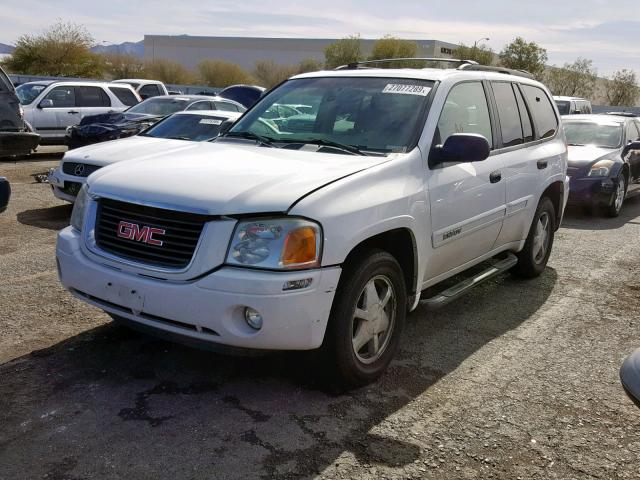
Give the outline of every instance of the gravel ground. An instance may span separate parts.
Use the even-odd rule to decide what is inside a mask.
[[[0,173],[11,180],[14,192],[9,210],[0,216],[0,479],[158,479],[349,478],[517,479],[640,478],[640,415],[619,384],[618,369],[624,357],[640,345],[640,195],[628,200],[619,219],[603,219],[570,212],[558,233],[549,267],[539,279],[520,282],[507,275],[494,279],[435,314],[421,309],[410,315],[399,355],[378,383],[351,393],[329,391],[314,383],[314,369],[298,354],[274,354],[251,358],[227,357],[182,347],[112,325],[105,314],[72,298],[57,283],[54,257],[55,231],[68,223],[70,207],[54,199],[48,185],[34,182],[31,174],[45,171],[57,162],[46,156],[30,161],[0,164]]]

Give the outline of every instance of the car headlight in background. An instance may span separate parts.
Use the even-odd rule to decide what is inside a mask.
[[[309,220],[297,218],[267,218],[240,221],[236,227],[228,250],[227,259],[227,264],[260,268],[289,270],[311,268],[319,266],[322,238],[321,227],[316,223]]]
[[[89,204],[89,196],[87,192],[87,187],[85,183],[81,189],[75,200],[70,221],[70,225],[75,229],[80,232],[81,232],[83,228],[85,215],[87,208]]]
[[[593,177],[605,177],[609,175],[611,168],[615,162],[611,160],[600,160],[593,165],[590,170],[588,176]]]

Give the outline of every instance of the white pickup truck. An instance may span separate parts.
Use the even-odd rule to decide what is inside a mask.
[[[536,277],[545,269],[568,196],[567,149],[557,110],[546,87],[521,72],[484,67],[463,60],[445,69],[362,68],[362,62],[336,70],[297,75],[266,95],[214,143],[196,143],[180,150],[106,167],[91,175],[75,203],[70,226],[59,233],[57,255],[61,283],[77,297],[108,312],[118,322],[195,345],[221,345],[254,349],[315,350],[324,358],[323,366],[348,387],[362,385],[380,376],[396,352],[407,313],[422,301],[434,308],[442,306],[485,279],[509,269],[522,277]],[[264,115],[272,105],[310,105],[310,110],[273,125]],[[441,282],[474,267],[473,272],[453,286],[438,288]]]

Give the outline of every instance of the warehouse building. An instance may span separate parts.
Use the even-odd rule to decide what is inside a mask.
[[[223,37],[144,35],[144,60],[165,59],[178,62],[188,68],[194,68],[201,60],[221,60],[235,63],[246,69],[252,69],[257,61],[272,60],[281,64],[295,64],[304,59],[313,58],[324,62],[324,49],[338,39],[278,38],[241,37]],[[418,45],[418,56],[425,57],[450,58],[457,45],[435,40],[415,40]],[[362,39],[363,54],[367,55],[371,52],[375,39]]]

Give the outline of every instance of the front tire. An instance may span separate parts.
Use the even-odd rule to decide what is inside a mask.
[[[404,279],[401,268],[396,259],[387,252],[376,250],[360,257],[346,266],[337,291],[322,349],[324,365],[333,365],[334,378],[342,387],[351,388],[362,386],[374,381],[380,377],[391,361],[397,350],[406,315],[407,297]]]
[[[515,275],[524,278],[534,278],[540,275],[546,267],[551,251],[553,243],[555,230],[556,214],[554,206],[551,200],[547,197],[543,197],[539,203],[523,250],[517,254],[518,260],[518,264],[511,270]]]
[[[626,194],[627,189],[626,182],[626,178],[623,173],[620,173],[617,178],[616,183],[616,190],[612,200],[611,204],[607,207],[605,212],[608,217],[618,217],[621,211],[624,201]]]

